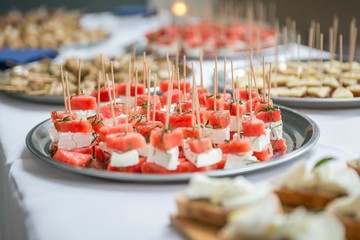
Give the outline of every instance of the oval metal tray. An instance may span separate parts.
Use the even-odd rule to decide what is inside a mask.
[[[255,163],[239,169],[223,170],[215,170],[202,173],[206,175],[216,177],[234,176],[259,170],[275,166],[291,160],[309,150],[318,140],[320,132],[319,128],[315,122],[306,116],[286,107],[280,106],[282,112],[282,116],[284,133],[283,135],[286,140],[287,148],[287,153],[283,156],[264,162]],[[49,118],[36,126],[28,133],[26,140],[26,144],[29,150],[38,158],[56,166],[63,170],[85,175],[100,178],[119,181],[134,182],[168,183],[173,182],[181,182],[189,180],[193,173],[184,173],[163,175],[159,174],[143,174],[110,172],[103,170],[76,167],[55,160],[49,157],[48,152],[49,146],[51,142],[48,131],[52,124]]]

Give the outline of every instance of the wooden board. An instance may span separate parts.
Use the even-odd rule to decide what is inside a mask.
[[[188,239],[195,240],[220,240],[219,236],[218,235],[220,228],[217,228],[197,221],[181,217],[180,217],[176,214],[172,214],[170,217],[172,226],[173,226]]]

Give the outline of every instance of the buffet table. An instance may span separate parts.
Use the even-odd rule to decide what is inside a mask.
[[[169,214],[176,212],[174,194],[186,188],[186,183],[176,184],[142,184],[115,182],[78,175],[66,172],[36,158],[28,151],[25,145],[26,134],[38,123],[48,118],[52,110],[62,110],[63,106],[57,106],[27,102],[7,96],[5,93],[0,93],[0,141],[3,153],[0,150],[0,238],[7,239],[89,239],[181,239],[181,235],[170,226]],[[310,117],[319,125],[321,133],[319,141],[314,148],[294,161],[304,158],[314,161],[326,156],[332,156],[339,157],[344,160],[357,157],[360,153],[357,142],[357,138],[360,134],[360,129],[357,125],[360,121],[360,109],[320,110],[311,110],[299,109],[300,112]],[[267,181],[284,172],[294,162],[292,161],[275,167],[245,175],[249,179],[254,182]],[[211,75],[205,76],[207,86],[211,84]],[[122,43],[128,43],[135,35],[125,34],[131,39]],[[139,21],[138,25],[144,24],[144,20]],[[138,32],[146,31],[139,27]],[[137,32],[135,36],[141,35]]]

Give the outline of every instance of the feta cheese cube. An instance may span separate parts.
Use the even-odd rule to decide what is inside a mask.
[[[205,130],[205,134],[210,136],[211,140],[214,144],[223,144],[225,141],[230,139],[230,126],[228,126],[228,127],[224,129],[219,129],[207,128],[203,129]]]
[[[237,125],[236,116],[229,116],[231,117],[230,132],[237,131]],[[242,131],[242,126],[243,118],[239,118],[239,131]]]
[[[149,143],[147,144],[143,147],[135,150],[139,151],[138,152],[140,156],[148,157],[149,155],[150,148],[150,144]]]
[[[76,143],[76,148],[79,148],[86,147],[91,145],[94,139],[92,133],[73,133],[72,137],[73,139]]]
[[[127,167],[135,165],[139,163],[139,155],[137,151],[136,150],[133,150],[124,152],[113,151],[110,160],[110,165],[114,167]]]
[[[256,152],[261,152],[269,143],[270,145],[270,134],[271,130],[269,129],[265,129],[266,133],[266,135],[262,135],[254,137],[247,137],[250,139],[251,143],[251,151]]]
[[[94,115],[95,113],[95,111],[91,110],[77,110],[75,111],[74,111],[76,115],[76,118],[79,119],[85,120],[89,117]]]
[[[75,142],[72,136],[74,134],[70,132],[61,132],[59,133],[58,144],[58,148],[60,149],[69,150],[77,148],[77,147],[76,140]]]
[[[179,148],[175,147],[166,151],[163,151],[156,148],[150,145],[149,150],[148,157],[147,161],[150,162],[154,163],[165,168],[169,170],[176,170],[179,164],[178,155],[179,157]]]
[[[229,154],[227,155],[227,159],[225,164],[224,169],[233,169],[240,168],[252,163],[259,162],[256,157],[252,156],[253,152],[251,151],[244,153],[233,154]]]
[[[53,142],[57,142],[59,137],[59,133],[54,126],[48,129],[48,130],[50,137],[50,138],[52,141]]]
[[[279,121],[275,122],[265,123],[265,127],[271,130],[270,135],[270,139],[273,140],[280,139],[282,138],[283,130],[283,125],[282,121]]]

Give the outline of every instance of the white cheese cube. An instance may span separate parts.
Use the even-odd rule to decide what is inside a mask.
[[[228,127],[224,129],[219,129],[207,128],[203,129],[205,130],[205,133],[207,136],[208,134],[211,139],[212,143],[217,144],[222,144],[226,141],[224,140],[229,140],[230,136],[230,126],[228,126]]]
[[[270,135],[270,139],[273,140],[284,138],[282,137],[283,131],[283,125],[282,121],[279,121],[275,122],[265,123],[265,127],[271,130]]]
[[[54,126],[48,129],[48,130],[50,137],[50,138],[52,141],[53,142],[57,142],[59,137],[59,133]]]
[[[140,156],[147,157],[149,156],[150,146],[149,142],[148,144],[147,144],[143,147],[135,150],[139,151],[138,152]]]
[[[107,149],[106,142],[99,142],[98,145],[101,150],[106,152],[111,153],[114,151],[112,150]]]
[[[114,167],[127,167],[135,165],[139,163],[139,156],[137,151],[136,150],[133,150],[124,152],[113,151],[110,160],[110,165]]]
[[[191,152],[191,157],[187,159],[192,162],[196,167],[203,167],[212,165],[217,163],[221,161],[222,159],[222,152],[220,148],[214,148],[207,152],[196,154]]]
[[[105,118],[103,119],[104,125],[112,126],[114,125],[113,122],[113,118],[111,117],[109,118]],[[120,118],[126,118],[126,115],[125,114],[121,114],[121,115],[115,117],[115,123],[117,124]]]
[[[135,97],[133,96],[129,96],[129,108],[133,108],[135,105]],[[120,102],[126,104],[126,96],[120,96]]]
[[[91,110],[77,110],[75,111],[74,111],[76,115],[76,118],[79,119],[85,120],[89,117],[94,115],[95,113],[95,111]]]
[[[269,143],[270,145],[270,134],[271,130],[269,129],[265,129],[266,133],[266,135],[264,135],[253,137],[248,137],[251,142],[251,151],[256,152],[261,152]]]
[[[76,143],[76,148],[79,148],[86,147],[91,145],[94,139],[92,133],[73,133],[72,137],[73,139]]]
[[[229,154],[227,155],[227,159],[225,164],[224,169],[235,169],[240,168],[253,163],[259,162],[256,157],[252,156],[253,152],[251,151],[244,153],[233,154]]]
[[[58,148],[60,149],[69,150],[77,148],[77,147],[76,140],[75,142],[72,136],[74,134],[70,132],[61,132],[59,133],[58,144]]]
[[[179,157],[179,148],[175,147],[166,151],[163,151],[156,148],[150,145],[149,150],[148,157],[147,161],[150,162],[154,163],[165,168],[169,170],[176,170],[179,164],[178,155]]]

